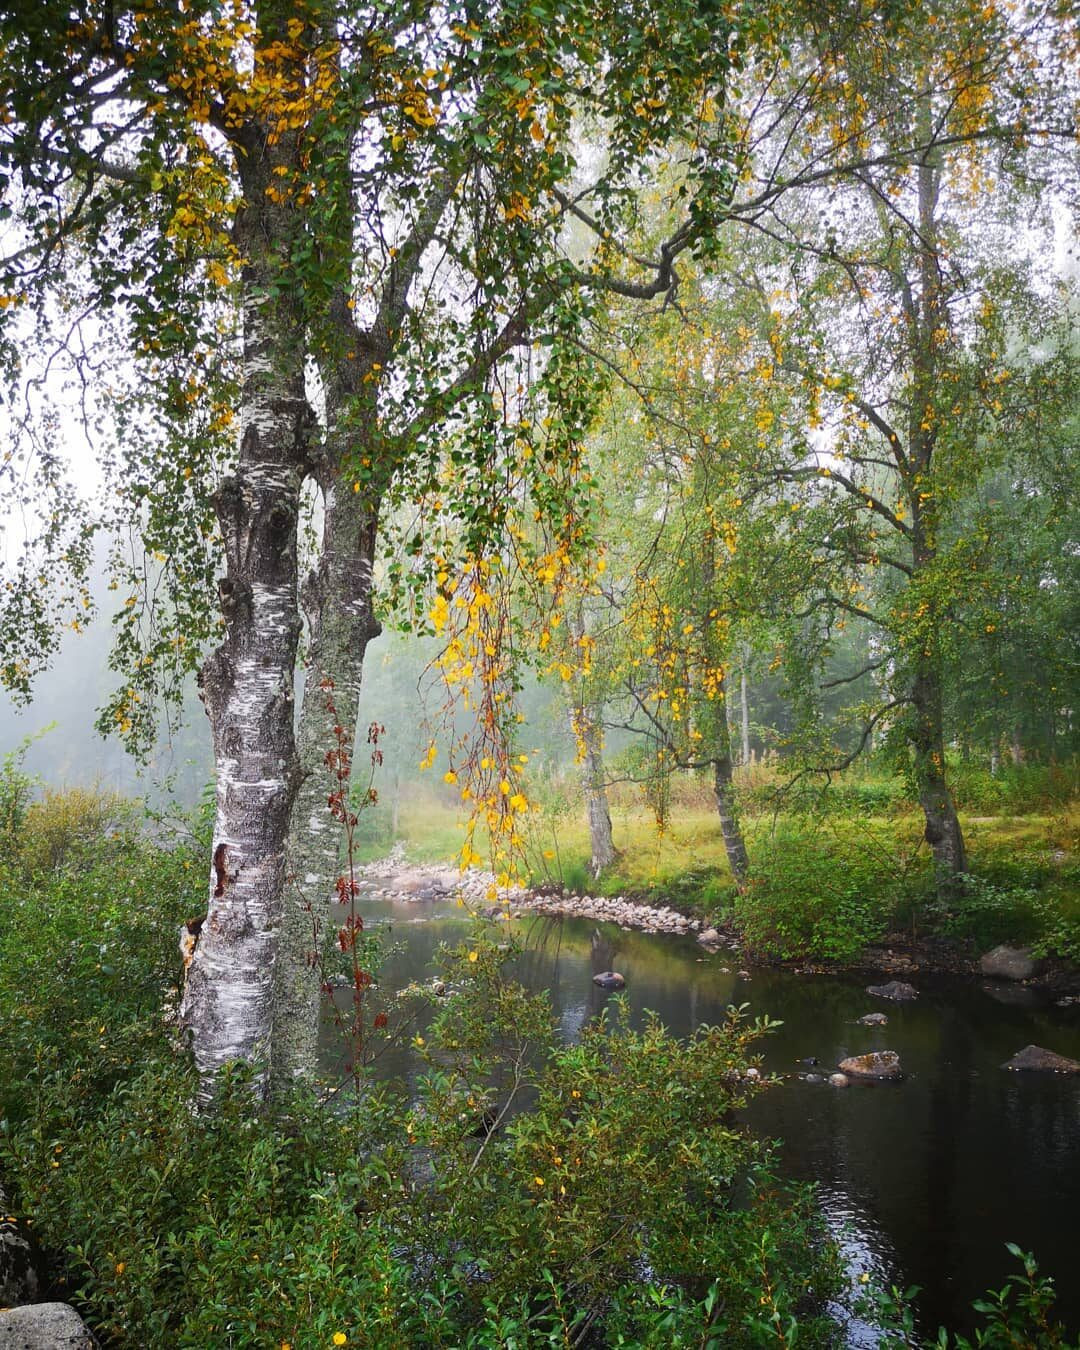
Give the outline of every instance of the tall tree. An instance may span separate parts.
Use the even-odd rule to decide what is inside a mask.
[[[180,576],[177,561],[203,560],[198,541],[214,533],[226,563],[220,589],[223,641],[202,666],[201,682],[215,744],[218,797],[207,918],[189,973],[184,1009],[205,1081],[233,1056],[266,1062],[278,1004],[275,1072],[283,1081],[310,1069],[317,990],[306,958],[310,916],[282,890],[292,873],[327,903],[338,864],[321,776],[328,735],[355,726],[362,650],[375,628],[371,596],[375,538],[389,490],[429,504],[438,491],[469,502],[473,539],[498,529],[501,506],[491,469],[526,453],[520,429],[492,401],[495,373],[515,349],[572,330],[600,285],[646,300],[673,289],[677,258],[704,238],[732,183],[726,83],[751,49],[770,45],[768,15],[706,6],[692,16],[653,0],[629,6],[510,0],[480,11],[468,2],[421,14],[408,4],[380,8],[323,0],[85,2],[3,14],[4,116],[0,147],[13,245],[3,261],[6,320],[25,303],[36,309],[47,344],[58,307],[99,315],[96,339],[110,339],[123,403],[102,415],[124,418],[134,449],[119,448],[116,477],[181,597],[206,577],[201,565]],[[170,644],[192,665],[219,625],[205,604],[187,603],[191,632],[146,631],[143,596],[133,588],[121,628],[129,675],[108,714],[122,731],[147,738],[159,657]],[[686,217],[652,259],[632,258],[618,243],[642,170],[678,139]],[[300,624],[296,547],[301,485],[310,478],[325,498],[321,555],[303,594],[311,631],[309,676],[298,751],[293,734],[293,675]],[[584,258],[562,248],[563,223],[574,216],[594,233]],[[4,636],[48,646],[44,624],[31,631],[11,601]],[[583,133],[604,150],[590,174],[577,160]],[[471,426],[444,460],[440,427]],[[8,323],[6,353],[13,373],[20,329]],[[75,325],[69,368],[86,373]],[[537,445],[536,479],[558,447]],[[26,667],[11,659],[4,669],[24,683]],[[197,506],[184,514],[177,489]]]

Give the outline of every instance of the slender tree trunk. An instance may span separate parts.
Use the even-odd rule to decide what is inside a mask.
[[[915,760],[915,779],[919,799],[925,818],[925,837],[933,853],[938,874],[939,888],[949,890],[954,888],[960,875],[966,872],[966,854],[959,820],[946,780],[940,678],[927,661],[916,673],[912,690],[914,725],[911,737]]]
[[[335,786],[325,762],[327,750],[338,743],[337,726],[350,751],[356,742],[362,670],[367,645],[381,630],[372,610],[372,571],[377,528],[377,510],[333,477],[323,476],[325,508],[322,546],[317,565],[304,582],[302,597],[310,632],[310,649],[298,731],[299,785],[287,839],[285,896],[280,944],[274,982],[272,1075],[275,1092],[315,1075],[321,972],[317,941],[325,933],[342,868],[342,831],[326,804]]]
[[[748,855],[738,819],[734,789],[731,756],[719,756],[713,761],[714,781],[714,791],[727,859],[737,885],[740,890],[746,885],[749,873]]]
[[[595,880],[616,861],[617,853],[613,843],[612,826],[606,788],[600,732],[593,710],[582,702],[572,714],[572,728],[578,741],[581,758],[581,779],[589,830],[591,855],[590,870]]]
[[[618,858],[614,847],[602,749],[601,720],[582,692],[571,715],[571,729],[577,741],[581,767],[581,780],[589,829],[591,857],[590,870],[595,880]],[[580,642],[585,632],[584,612],[580,607],[569,617],[569,630],[575,641]]]
[[[226,552],[226,574],[219,584],[226,638],[201,671],[201,692],[211,723],[216,765],[216,807],[208,913],[188,968],[182,1011],[202,1078],[201,1099],[209,1101],[217,1069],[236,1058],[255,1064],[257,1084],[263,1084],[271,1030],[273,971],[284,868],[284,842],[297,781],[293,720],[293,678],[300,623],[297,601],[297,528],[300,489],[314,423],[305,395],[302,327],[288,292],[276,284],[293,226],[286,211],[267,202],[273,156],[251,153],[243,165],[246,204],[237,218],[237,240],[244,253],[243,364],[238,463],[234,476],[223,483],[214,501]]]
[[[904,466],[908,502],[911,515],[912,585],[917,584],[932,573],[938,557],[939,504],[933,489],[932,467],[937,435],[936,397],[939,374],[937,364],[938,335],[949,322],[942,302],[936,213],[940,186],[940,153],[935,151],[923,157],[918,170],[918,204],[919,222],[917,302],[912,311],[913,364],[912,395],[909,413],[909,462]],[[935,860],[939,893],[955,890],[967,866],[964,845],[956,809],[946,782],[941,661],[938,647],[940,616],[930,611],[922,631],[913,634],[911,701],[913,716],[910,738],[913,751],[915,783],[925,820],[925,836]],[[931,92],[927,86],[920,91],[917,114],[919,134],[929,138],[933,114]]]
[[[748,857],[739,821],[733,778],[733,763],[730,732],[727,714],[727,688],[723,645],[715,593],[715,537],[711,529],[706,531],[703,542],[702,593],[705,607],[702,621],[704,666],[702,680],[705,696],[700,702],[698,722],[702,737],[701,746],[712,762],[714,792],[726,854],[737,887],[741,890],[745,887],[749,873]]]
[[[745,766],[750,763],[750,728],[747,666],[749,658],[749,648],[744,646],[740,671],[741,764]]]

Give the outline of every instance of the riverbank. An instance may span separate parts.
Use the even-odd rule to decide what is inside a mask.
[[[731,919],[710,923],[691,910],[632,895],[606,895],[583,893],[552,885],[533,888],[521,886],[497,887],[492,872],[473,867],[463,873],[448,865],[408,862],[403,847],[397,846],[386,858],[374,861],[359,870],[364,886],[398,899],[420,902],[457,897],[470,912],[496,921],[533,914],[617,924],[621,929],[652,934],[665,933],[696,937],[706,950],[725,949],[744,955],[750,955]],[[988,975],[979,963],[984,954],[972,940],[895,932],[863,947],[852,960],[834,960],[811,957],[776,958],[754,953],[754,960],[805,975],[824,975],[856,970],[905,978],[922,974],[963,976],[974,981],[1000,980],[1007,986],[1036,990],[1066,1006],[1080,999],[1080,965],[1052,957],[1032,958],[1033,970],[1019,978]],[[1028,951],[1018,940],[1011,949]]]

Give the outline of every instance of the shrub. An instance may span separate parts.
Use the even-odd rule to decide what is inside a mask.
[[[802,1341],[825,1343],[834,1329],[815,1312],[832,1288],[836,1269],[808,1195],[778,1186],[768,1173],[768,1154],[728,1117],[755,1085],[743,1072],[765,1027],[737,1014],[681,1044],[655,1023],[633,1032],[624,1013],[590,1027],[576,1046],[562,1043],[547,999],[527,994],[510,976],[515,955],[477,939],[449,957],[449,997],[422,1047],[428,1071],[409,1097],[366,1083],[357,1098],[332,1110],[299,1096],[274,1118],[257,1110],[244,1072],[225,1075],[215,1115],[194,1117],[195,1075],[164,1014],[178,967],[174,929],[203,887],[202,871],[181,856],[143,848],[62,878],[58,904],[49,904],[56,880],[0,891],[0,1035],[12,1072],[0,1080],[0,1164],[74,1299],[105,1343],[120,1347],[327,1346],[336,1332],[370,1347],[563,1345],[602,1324],[622,1344],[755,1344],[798,1317]]]
[[[927,912],[936,930],[949,937],[968,939],[979,949],[987,949],[1008,941],[1032,941],[1038,929],[1037,911],[1038,893],[1034,886],[995,882],[986,876],[969,873],[962,878],[962,885],[946,898],[931,903]]]
[[[867,846],[864,835],[848,838],[793,823],[779,826],[757,850],[748,887],[734,899],[735,921],[751,950],[766,957],[791,958],[810,955],[840,960],[850,959],[885,932],[893,916],[896,899],[895,860]]]
[[[969,762],[949,763],[950,785],[959,808],[972,813],[1020,815],[1027,814],[1051,814],[1064,810],[1080,793],[1080,761],[1074,760],[1062,764],[1052,763],[1003,764],[995,775],[986,768]]]
[[[112,842],[109,856],[117,856],[128,848],[138,814],[137,805],[110,791],[77,787],[56,790],[48,789],[25,809],[14,856],[24,873],[55,873],[93,854],[100,861],[108,841]]]

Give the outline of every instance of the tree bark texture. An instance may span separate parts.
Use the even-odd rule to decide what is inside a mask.
[[[344,833],[328,807],[328,796],[338,786],[326,763],[327,751],[341,740],[351,753],[357,736],[363,660],[368,643],[381,631],[372,609],[372,573],[377,527],[377,512],[335,474],[322,478],[325,507],[322,546],[316,566],[304,581],[302,600],[309,627],[310,646],[298,733],[298,789],[287,840],[282,925],[275,973],[272,1075],[274,1091],[315,1076],[321,976],[318,941],[326,932],[343,864]]]
[[[912,688],[914,720],[911,737],[914,754],[915,782],[925,821],[925,836],[934,856],[940,890],[947,891],[956,887],[958,876],[966,872],[966,854],[959,820],[945,777],[945,754],[942,724],[942,691],[938,674],[928,662],[916,673]]]
[[[270,159],[249,155],[244,162],[245,204],[237,217],[236,238],[244,254],[242,381],[236,474],[223,482],[214,499],[226,556],[226,573],[218,585],[226,636],[200,672],[201,693],[211,724],[216,766],[216,805],[208,912],[189,964],[181,1011],[201,1074],[203,1102],[212,1097],[214,1076],[223,1065],[238,1059],[255,1065],[257,1087],[264,1084],[272,1019],[272,980],[284,869],[284,841],[297,780],[293,724],[293,678],[300,621],[297,603],[297,527],[300,489],[314,422],[305,396],[303,349],[298,316],[279,277],[291,230],[287,212],[267,201]]]

